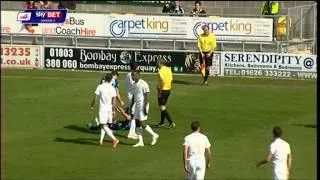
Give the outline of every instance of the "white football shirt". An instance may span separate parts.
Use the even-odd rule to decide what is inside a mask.
[[[144,95],[145,93],[149,93],[150,91],[148,84],[143,80],[141,78],[139,81],[134,83],[133,86],[133,92],[135,104],[135,108],[138,109],[142,109],[144,104]]]
[[[270,148],[270,152],[272,155],[272,160],[274,168],[278,169],[282,169],[286,171],[287,171],[287,160],[288,154],[292,154],[291,153],[290,145],[285,141],[280,138],[277,138],[271,143]]]
[[[188,158],[197,157],[205,158],[205,149],[211,147],[211,145],[206,135],[203,134],[198,132],[194,132],[184,138],[184,142],[183,145],[189,147],[188,156]]]
[[[114,87],[109,83],[105,82],[97,86],[95,93],[95,94],[99,96],[99,108],[102,109],[112,109],[112,98],[115,97],[116,97],[116,91]]]

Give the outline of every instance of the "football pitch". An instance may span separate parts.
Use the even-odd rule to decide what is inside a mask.
[[[316,81],[265,79],[218,77],[209,78],[209,86],[200,86],[201,76],[183,76],[175,75],[173,88],[167,107],[173,119],[177,125],[175,129],[160,128],[153,129],[161,136],[155,146],[150,146],[151,136],[144,131],[145,146],[137,148],[132,147],[137,141],[126,138],[128,131],[117,131],[116,136],[120,138],[120,143],[116,149],[112,149],[109,137],[105,137],[104,147],[97,146],[99,132],[89,132],[86,128],[86,123],[93,122],[94,113],[89,108],[93,93],[101,77],[105,73],[99,72],[86,72],[50,70],[34,70],[2,69],[2,156],[3,170],[2,177],[6,180],[70,180],[135,179],[184,179],[184,172],[182,158],[182,145],[184,136],[191,133],[190,126],[191,121],[199,120],[203,131],[208,137],[212,145],[212,167],[206,170],[206,179],[250,180],[267,179],[272,179],[272,163],[256,168],[255,164],[268,153],[269,145],[272,140],[272,128],[277,125],[283,128],[283,138],[290,143],[293,157],[291,176],[291,180],[316,180],[316,133],[317,129],[316,112]],[[158,124],[160,117],[156,95],[157,74],[142,74],[141,78],[147,81],[150,87],[149,102],[150,100],[149,124]],[[121,73],[119,78],[121,95],[125,98],[125,74]]]

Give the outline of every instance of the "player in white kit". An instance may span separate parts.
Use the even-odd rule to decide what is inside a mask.
[[[96,90],[95,91],[95,95],[92,100],[91,107],[92,110],[94,106],[96,99],[100,98],[99,99],[99,115],[100,135],[100,139],[98,143],[98,144],[102,146],[105,133],[113,140],[112,147],[115,148],[119,142],[119,140],[114,136],[112,131],[107,125],[108,123],[112,123],[113,117],[115,113],[116,99],[116,91],[115,89],[110,83],[112,79],[112,75],[108,73],[105,77],[105,82],[97,86]]]
[[[136,120],[136,133],[138,136],[138,143],[132,146],[135,147],[144,146],[144,144],[142,134],[142,129],[144,129],[149,133],[152,135],[152,140],[151,145],[155,145],[159,136],[159,135],[154,132],[151,128],[150,126],[145,123],[148,117],[149,106],[148,97],[148,93],[150,92],[148,84],[144,81],[145,80],[140,79],[140,72],[136,70],[136,71],[132,72],[132,77],[135,83],[133,85],[133,96],[132,101],[131,108],[130,108],[135,120]],[[133,112],[132,110],[133,104],[135,107]]]
[[[196,121],[191,123],[191,129],[194,132],[184,138],[183,149],[183,157],[184,167],[186,174],[186,176],[188,180],[203,180],[205,175],[205,171],[206,167],[210,169],[211,163],[211,151],[210,149],[211,145],[208,139],[205,135],[200,132],[200,123]]]
[[[290,170],[291,168],[292,158],[290,146],[287,142],[282,139],[281,140],[282,133],[282,129],[279,127],[274,127],[273,130],[274,141],[271,144],[269,149],[269,153],[264,159],[259,162],[258,162],[256,166],[258,167],[261,165],[271,161],[273,162],[273,180],[288,180],[289,178]]]
[[[127,111],[129,112],[130,105],[132,104],[133,91],[133,87],[134,81],[132,78],[132,72],[138,69],[138,65],[135,63],[134,63],[130,65],[131,71],[127,74],[126,78],[127,90],[127,106],[128,104]],[[136,123],[134,119],[132,121],[131,119],[131,124],[128,135],[127,137],[133,139],[138,139],[138,137],[135,131],[136,127]]]

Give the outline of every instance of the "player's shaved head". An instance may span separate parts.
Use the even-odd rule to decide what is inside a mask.
[[[191,127],[192,131],[196,131],[199,130],[200,126],[200,123],[197,121],[195,121],[191,123]]]

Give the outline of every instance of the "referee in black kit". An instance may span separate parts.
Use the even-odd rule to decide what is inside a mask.
[[[169,122],[169,128],[175,128],[176,125],[175,124],[171,118],[171,117],[167,109],[166,108],[166,104],[171,92],[173,77],[171,68],[166,60],[165,60],[161,58],[157,61],[157,65],[159,69],[158,74],[159,72],[159,83],[157,87],[158,93],[158,103],[160,108],[161,116],[161,120],[159,124],[158,123],[158,127],[163,127],[165,126],[164,121],[166,118]]]

